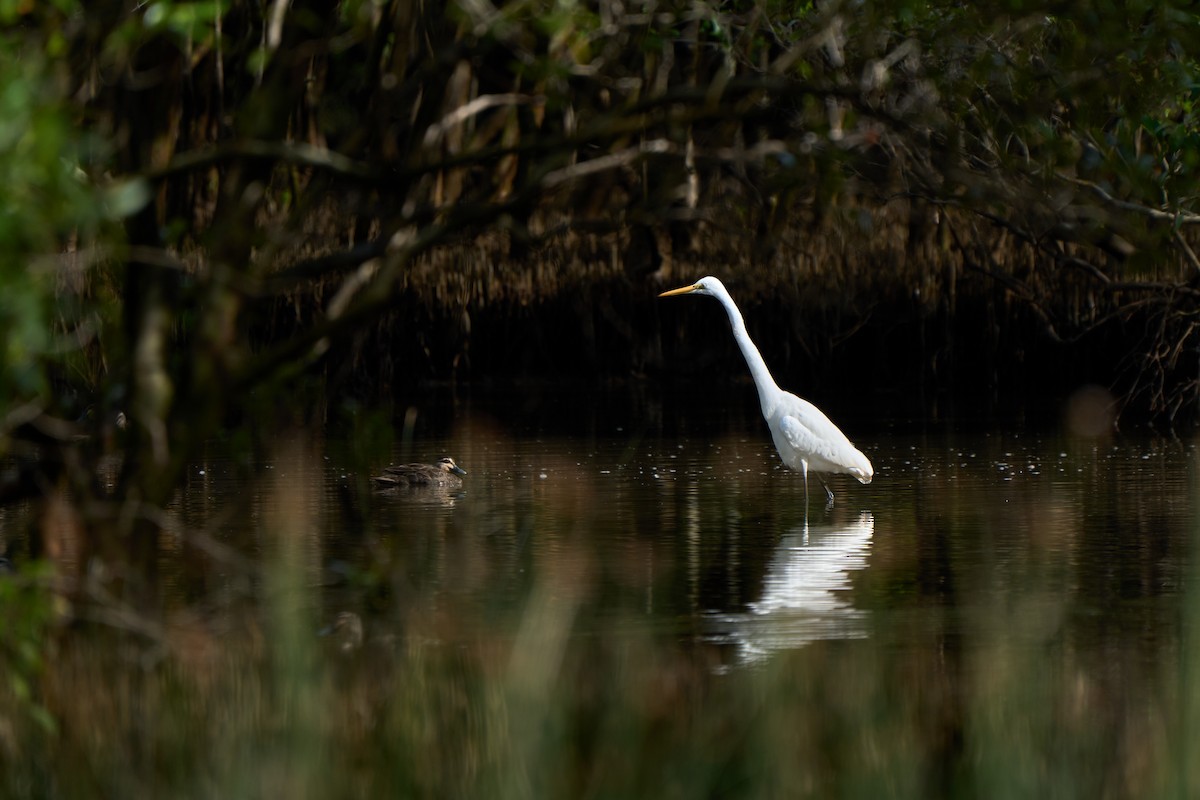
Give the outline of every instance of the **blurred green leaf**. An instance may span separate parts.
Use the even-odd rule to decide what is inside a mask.
[[[107,188],[104,192],[104,207],[110,219],[119,220],[132,215],[142,209],[153,198],[149,183],[140,177],[121,181]]]

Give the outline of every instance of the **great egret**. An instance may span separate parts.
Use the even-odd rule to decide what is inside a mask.
[[[729,317],[733,335],[747,363],[759,394],[762,412],[782,461],[792,469],[801,471],[804,477],[806,505],[808,500],[807,472],[850,474],[864,484],[869,484],[873,477],[873,468],[866,456],[855,447],[835,424],[812,403],[779,388],[772,377],[760,353],[748,334],[741,313],[721,281],[708,275],[692,285],[664,292],[658,296],[663,297],[692,293],[713,296],[723,305]],[[829,501],[833,502],[833,494],[821,479]]]
[[[418,463],[390,466],[384,469],[383,474],[372,478],[375,483],[386,488],[401,486],[433,486],[456,487],[462,484],[461,476],[468,474],[449,457],[444,457],[435,464],[422,464]]]

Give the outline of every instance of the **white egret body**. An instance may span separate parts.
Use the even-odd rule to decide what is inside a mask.
[[[720,280],[709,275],[692,285],[662,293],[660,297],[692,293],[715,297],[724,307],[729,317],[734,337],[748,365],[759,395],[762,412],[782,461],[790,468],[801,472],[804,476],[806,503],[808,495],[807,472],[850,474],[864,484],[869,484],[873,477],[873,469],[869,460],[822,411],[810,402],[783,390],[775,383],[760,353],[748,334],[742,315]],[[830,503],[834,495],[825,487]]]

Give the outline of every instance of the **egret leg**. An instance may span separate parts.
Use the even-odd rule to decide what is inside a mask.
[[[827,496],[827,508],[831,508],[834,504],[834,493],[829,488],[823,479],[818,476],[818,480],[820,481],[822,487],[825,491]]]
[[[809,498],[807,478],[808,471],[807,462],[802,460],[801,462],[802,466],[802,473],[804,482],[805,494],[805,508],[807,512]]]

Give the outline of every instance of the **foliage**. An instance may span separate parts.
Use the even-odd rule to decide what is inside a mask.
[[[101,225],[108,211],[120,213],[120,208],[105,208],[104,194],[87,180],[83,170],[98,142],[76,128],[62,93],[63,78],[50,53],[43,51],[38,40],[9,35],[0,55],[0,178],[6,188],[0,201],[0,237],[5,255],[0,262],[0,280],[4,288],[0,304],[0,338],[5,344],[0,364],[7,379],[0,384],[0,403],[6,405],[33,398],[46,401],[48,360],[65,345],[59,340],[68,329],[77,327],[81,319],[60,317],[55,313],[62,266],[59,254],[70,240],[76,246],[86,246]]]
[[[984,9],[943,2],[485,2],[170,0],[0,0],[0,445],[7,459],[0,494],[5,502],[67,491],[78,512],[79,552],[53,565],[76,607],[133,600],[155,610],[163,511],[214,433],[256,446],[271,428],[322,419],[308,382],[317,373],[333,385],[383,363],[355,349],[408,298],[450,309],[405,336],[428,362],[465,363],[473,313],[490,304],[527,317],[535,300],[588,282],[606,289],[603,303],[585,289],[566,301],[620,322],[622,354],[642,331],[607,290],[645,298],[673,272],[721,263],[761,294],[850,321],[822,332],[821,341],[850,341],[886,310],[913,306],[954,326],[1036,326],[1040,344],[1077,341],[1099,332],[1123,361],[1125,400],[1169,417],[1198,406],[1200,122],[1196,15],[1183,3],[1008,2]],[[351,751],[386,769],[374,794],[630,794],[664,785],[678,795],[782,793],[809,778],[782,751],[759,748],[750,731],[790,729],[768,698],[779,694],[829,710],[805,732],[829,751],[882,760],[852,777],[814,755],[815,794],[878,794],[888,779],[918,797],[907,735],[866,742],[855,732],[884,717],[903,734],[923,724],[887,667],[865,678],[873,693],[838,692],[839,650],[804,652],[764,677],[695,690],[691,656],[642,643],[570,656],[611,663],[610,682],[576,688],[559,673],[496,672],[490,642],[456,653],[412,640],[387,654],[386,698],[363,676],[336,690],[348,667],[314,652],[305,611],[279,601],[267,653],[240,652],[133,673],[123,661],[97,676],[119,688],[76,713],[95,729],[69,742],[100,762],[144,734],[139,702],[161,702],[163,727],[141,769],[111,782],[115,794],[228,785],[275,795],[322,771],[316,753]],[[0,728],[55,733],[42,696],[53,606],[42,586],[0,578],[0,610],[12,624],[0,652],[7,676]],[[1032,726],[1041,742],[1089,721],[1050,719],[1035,685],[978,697],[981,747],[949,781],[1006,779],[995,748],[1011,741],[1028,771],[1007,779],[1040,788],[1046,757],[1020,737]],[[537,665],[538,643],[565,633],[554,603],[531,604],[531,630],[545,635],[502,651],[504,663]],[[660,689],[633,666],[646,658],[680,679],[678,703],[657,705]],[[676,721],[667,713],[717,694],[728,714]],[[996,654],[1018,688],[1036,671],[1000,644]],[[299,570],[264,584],[294,602],[306,585]],[[198,731],[212,744],[202,783],[191,782]],[[475,353],[502,345],[526,358],[525,340],[476,336]],[[606,751],[636,741],[651,755],[631,767]],[[708,758],[731,732],[742,744],[727,766]],[[123,700],[122,739],[111,738],[115,700]],[[335,705],[325,717],[300,700],[315,695]],[[118,472],[105,469],[114,446],[124,455]],[[31,782],[6,771],[14,794]],[[41,578],[36,557],[20,574]],[[255,786],[262,758],[274,769]],[[1150,743],[1155,765],[1170,758]]]
[[[314,365],[335,377],[347,370],[344,354],[396,307],[397,299],[427,284],[458,317],[450,335],[413,346],[458,366],[470,337],[468,304],[506,301],[523,309],[522,285],[551,293],[631,242],[650,241],[648,260],[606,274],[648,296],[676,263],[704,264],[719,256],[763,287],[783,286],[817,309],[851,296],[865,298],[846,328],[857,331],[883,296],[899,305],[911,297],[951,318],[960,294],[974,292],[1002,316],[1013,302],[1053,341],[1068,342],[1118,323],[1127,342],[1125,396],[1167,415],[1193,405],[1200,382],[1193,365],[1200,266],[1192,242],[1197,213],[1196,25],[1183,4],[1138,2],[1100,13],[1087,3],[1005,4],[996,14],[949,3],[456,3],[446,6],[388,1],[272,4],[162,0],[138,4],[3,4],[5,54],[0,59],[0,177],[7,189],[0,206],[4,407],[41,409],[47,417],[78,418],[89,404],[128,413],[127,458],[113,494],[126,510],[101,516],[91,547],[129,534],[154,546],[153,512],[168,501],[204,440],[227,422],[273,409]],[[514,260],[554,242],[573,259],[561,268],[525,265],[514,280],[495,281],[492,242]],[[60,460],[74,490],[94,496],[97,446]],[[810,267],[794,242],[841,259]],[[59,451],[77,450],[78,437],[58,432]],[[88,423],[96,434],[114,415],[100,412]],[[10,435],[30,418],[20,413],[5,424]],[[477,269],[460,256],[483,253]]]
[[[55,597],[48,584],[52,571],[48,563],[36,562],[27,564],[19,576],[13,574],[5,561],[6,571],[0,577],[0,613],[6,622],[5,635],[0,644],[0,667],[6,679],[0,689],[0,726],[9,730],[24,729],[31,723],[40,733],[53,733],[56,728],[55,720],[45,706],[39,688],[51,647],[52,627],[56,620]]]

